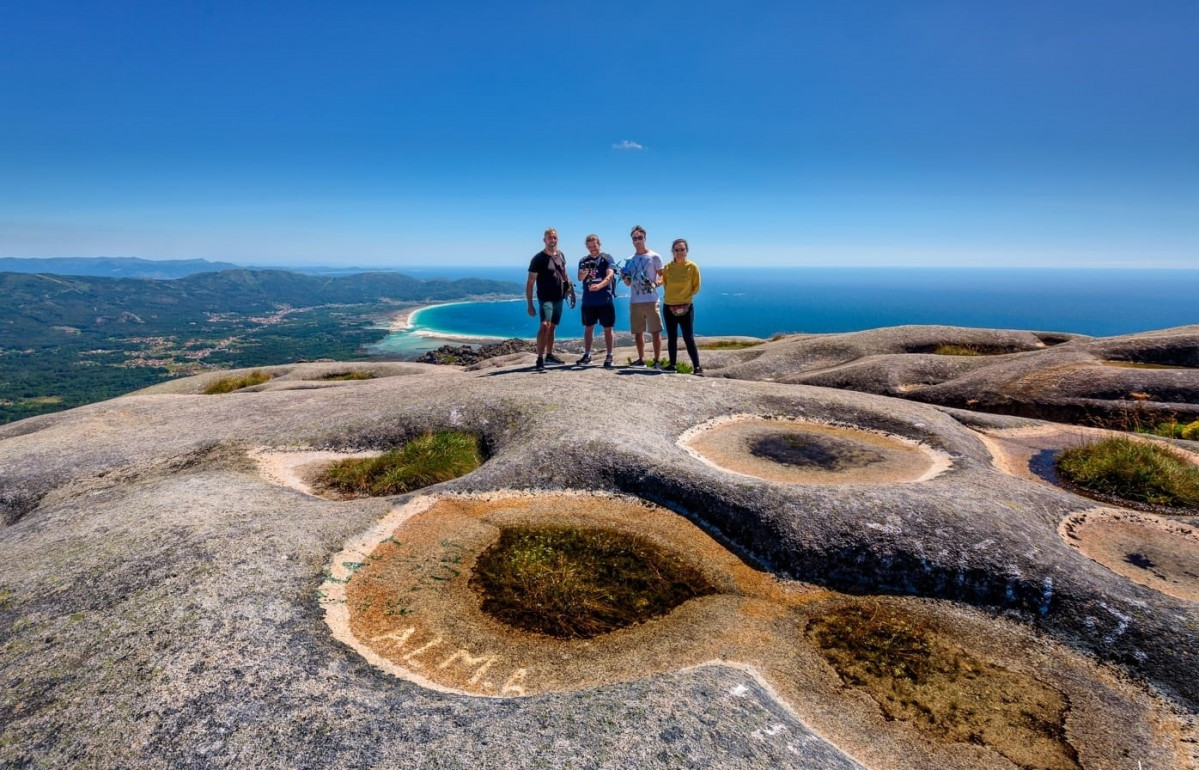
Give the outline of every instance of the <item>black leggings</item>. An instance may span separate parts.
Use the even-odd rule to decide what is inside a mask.
[[[670,364],[676,364],[678,344],[678,334],[681,327],[685,345],[693,367],[699,368],[699,358],[693,331],[695,313],[693,303],[686,314],[679,316],[674,315],[670,310],[668,305],[663,304],[663,315],[668,337],[668,343],[667,350]]]

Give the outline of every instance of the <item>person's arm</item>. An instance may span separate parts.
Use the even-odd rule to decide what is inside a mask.
[[[533,272],[529,272],[526,287],[526,294],[528,314],[532,316],[536,315],[533,299],[533,290],[537,277],[537,273]]]
[[[699,293],[701,285],[701,276],[699,267],[692,262],[691,268],[692,276],[692,291],[691,293],[693,296]]]
[[[609,266],[608,270],[603,280],[592,284],[589,288],[590,291],[599,291],[607,289],[615,279],[615,271]]]
[[[655,280],[654,287],[656,288],[663,285],[664,281],[664,272],[662,262],[660,258],[654,258]]]

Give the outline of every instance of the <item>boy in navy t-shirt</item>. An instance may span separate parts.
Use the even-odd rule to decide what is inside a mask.
[[[611,368],[613,355],[613,328],[615,320],[614,295],[616,276],[614,261],[610,255],[600,250],[601,242],[597,234],[587,235],[585,244],[589,254],[579,261],[578,278],[582,283],[582,298],[581,307],[582,323],[585,327],[584,340],[585,355],[576,363],[582,365],[591,364],[591,351],[595,323],[599,323],[603,329],[606,351],[604,368]]]

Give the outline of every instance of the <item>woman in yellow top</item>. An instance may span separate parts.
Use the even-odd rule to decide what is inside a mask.
[[[669,362],[664,371],[677,371],[676,366],[678,335],[680,328],[695,375],[703,375],[694,338],[694,312],[693,299],[700,289],[701,280],[699,267],[688,258],[689,247],[685,239],[675,239],[672,245],[672,261],[666,264],[662,271],[664,289],[663,314],[668,337],[668,350]]]

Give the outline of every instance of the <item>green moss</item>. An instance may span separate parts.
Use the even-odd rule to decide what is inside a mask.
[[[409,442],[402,447],[374,458],[348,459],[331,464],[318,482],[322,487],[345,494],[375,496],[397,495],[462,476],[478,468],[483,460],[478,438],[470,434],[453,431],[426,434]]]
[[[374,374],[358,370],[348,371],[350,372],[333,373],[325,375],[320,378],[325,381],[345,381],[366,380],[375,378]]]
[[[1146,441],[1123,437],[1114,437],[1063,450],[1056,459],[1057,470],[1063,479],[1087,491],[1130,501],[1177,508],[1199,508],[1199,468],[1169,450]]]
[[[264,383],[272,379],[272,375],[260,370],[255,370],[244,376],[236,377],[221,378],[210,385],[204,390],[205,395],[223,394]]]
[[[932,351],[934,355],[955,356],[978,356],[985,354],[976,347],[967,345],[942,344],[938,346]]]
[[[811,621],[805,631],[808,639],[848,685],[865,691],[878,703],[888,719],[907,721],[935,740],[947,743],[978,743],[990,747],[1020,768],[1078,770],[1078,756],[1065,734],[1065,719],[1069,704],[1061,693],[1029,675],[1010,671],[970,654],[925,620],[884,604],[865,601],[839,607]]]
[[[561,527],[516,527],[503,530],[499,540],[479,556],[470,584],[483,598],[482,609],[506,624],[527,631],[559,638],[589,638],[661,616],[689,599],[716,592],[699,571],[675,555],[663,551],[647,540],[615,531]]]
[[[710,350],[735,350],[748,348],[764,344],[762,340],[749,341],[737,340],[718,340],[698,345],[698,348]],[[777,334],[775,339],[782,339]]]

